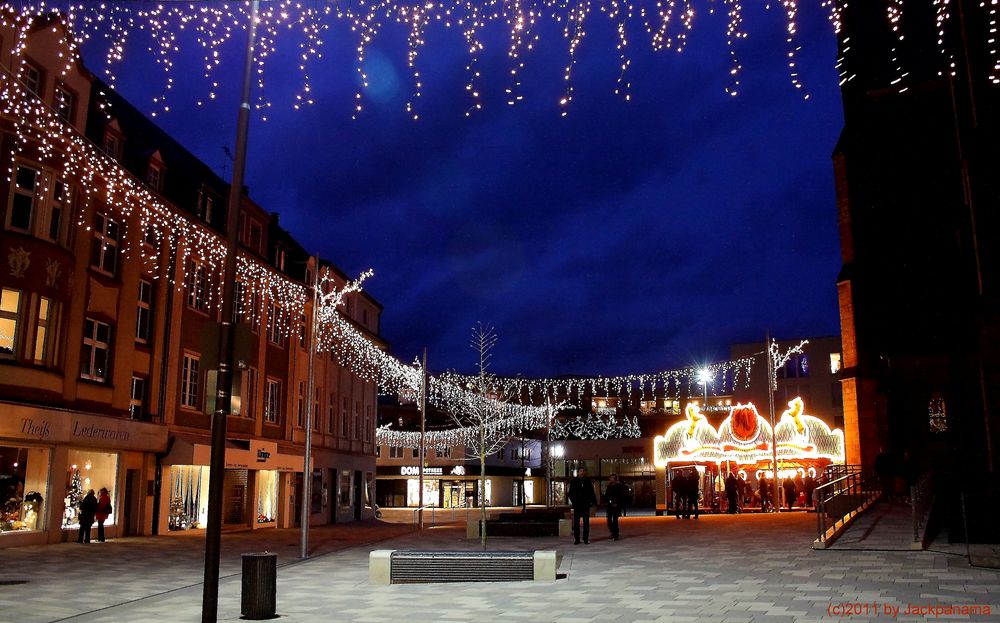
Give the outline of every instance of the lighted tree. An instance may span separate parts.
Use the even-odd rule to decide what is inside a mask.
[[[480,538],[482,547],[485,551],[487,537],[486,476],[485,467],[486,457],[500,450],[511,437],[513,432],[510,427],[504,425],[509,418],[505,407],[509,407],[510,391],[505,389],[489,371],[492,350],[498,339],[493,327],[478,323],[473,329],[470,346],[478,355],[478,375],[470,380],[466,386],[469,391],[456,393],[448,408],[449,414],[457,426],[472,429],[475,434],[467,435],[466,452],[469,456],[478,456],[480,468],[479,489],[480,525]]]

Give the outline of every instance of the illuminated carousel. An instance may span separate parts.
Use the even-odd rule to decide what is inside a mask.
[[[805,414],[803,400],[797,397],[788,403],[788,407],[781,415],[773,432],[769,422],[759,414],[752,403],[734,405],[718,429],[712,426],[696,404],[689,404],[685,411],[685,419],[672,425],[665,434],[654,438],[654,461],[657,468],[665,470],[666,485],[672,480],[672,474],[679,469],[696,469],[702,481],[702,490],[708,494],[721,492],[723,479],[731,472],[755,488],[762,477],[772,478],[775,453],[779,478],[819,477],[827,466],[844,463],[845,455],[844,433],[839,429],[832,429],[818,417]],[[776,440],[776,454],[772,445]]]

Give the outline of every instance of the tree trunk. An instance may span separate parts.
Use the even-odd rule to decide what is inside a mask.
[[[480,427],[480,503],[481,512],[480,523],[481,546],[482,550],[486,551],[487,530],[486,489],[485,466],[485,425],[481,422]]]

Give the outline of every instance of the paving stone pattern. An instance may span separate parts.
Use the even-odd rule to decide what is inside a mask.
[[[572,538],[493,538],[492,549],[556,549],[561,553],[560,578],[556,583],[475,583],[369,586],[366,560],[371,549],[478,549],[478,542],[464,539],[464,527],[437,527],[372,544],[359,544],[278,569],[278,611],[283,621],[338,621],[363,623],[510,621],[568,623],[596,621],[618,623],[657,622],[770,623],[854,621],[1000,620],[1000,571],[970,568],[962,557],[933,552],[830,550],[811,550],[816,516],[804,512],[776,515],[703,515],[698,521],[670,517],[623,517],[621,541],[611,541],[601,519],[593,521],[591,545],[572,545]],[[190,548],[170,536],[157,539],[124,540],[113,545],[119,563],[110,568],[102,562],[102,570],[117,581],[86,569],[77,551],[85,546],[65,545],[2,551],[5,563],[12,552],[18,564],[27,564],[35,554],[52,568],[37,571],[29,585],[0,587],[0,621],[52,621],[80,612],[72,621],[139,623],[200,620],[201,585],[162,593],[169,586],[197,581],[188,562],[170,554],[171,547]],[[991,605],[990,617],[948,617],[869,615],[831,616],[829,606],[842,603],[909,605]],[[240,577],[224,578],[220,588],[220,621],[240,621]],[[226,561],[223,572],[234,572],[237,561]],[[389,534],[368,526],[375,537]],[[226,543],[230,558],[239,549]],[[136,599],[144,592],[155,596]],[[95,605],[109,606],[92,612]]]

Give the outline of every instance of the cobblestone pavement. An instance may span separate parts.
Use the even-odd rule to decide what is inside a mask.
[[[476,549],[479,543],[467,540],[459,527],[443,527],[403,535],[375,544],[353,546],[278,569],[278,612],[285,621],[424,622],[518,621],[564,623],[594,622],[648,622],[779,623],[831,621],[1000,621],[1000,571],[970,568],[964,558],[933,552],[879,551],[816,551],[811,549],[816,518],[807,512],[776,515],[704,515],[698,520],[678,520],[671,517],[623,517],[621,541],[610,541],[601,520],[595,520],[591,544],[574,546],[569,538],[493,538],[489,546],[494,549],[556,549],[561,553],[560,579],[553,583],[436,584],[377,586],[368,585],[367,557],[372,549]],[[71,604],[82,614],[71,621],[108,622],[198,621],[200,617],[201,585],[162,593],[184,574],[169,556],[168,538],[123,542],[118,552],[121,588],[112,591],[105,582],[96,587],[71,546],[50,546],[39,553],[57,568],[46,582],[0,588],[0,621],[52,621],[68,616]],[[240,577],[230,576],[220,586],[220,621],[240,620]],[[908,606],[989,606],[992,613],[960,616],[905,614]],[[110,608],[89,613],[81,602],[84,593]],[[144,591],[161,594],[120,605],[113,605]],[[29,548],[16,551],[17,564],[30,563]],[[839,616],[843,604],[855,604],[856,616]],[[886,612],[885,606],[900,608],[899,613]],[[189,584],[198,580],[188,568]],[[7,562],[10,549],[1,554]]]

